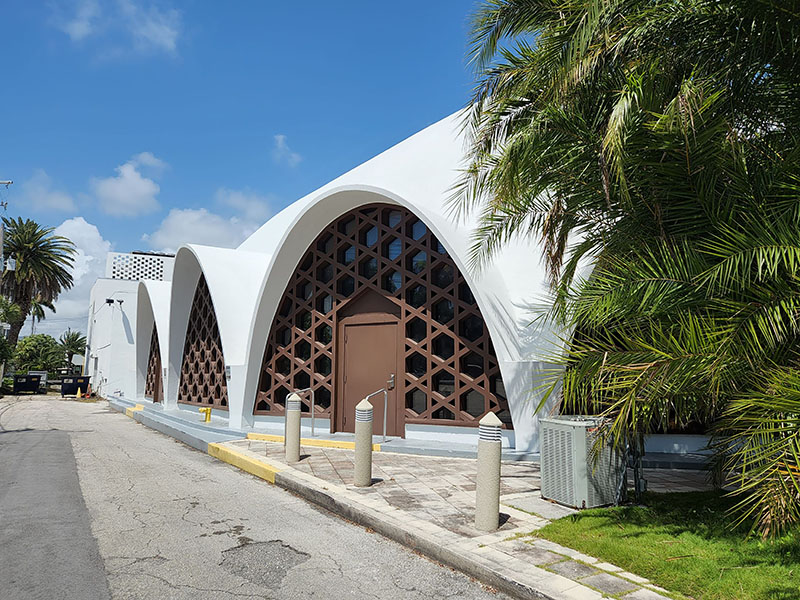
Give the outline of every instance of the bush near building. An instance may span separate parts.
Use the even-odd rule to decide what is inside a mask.
[[[31,370],[38,370],[51,372],[62,366],[65,361],[65,354],[63,348],[56,339],[49,335],[43,334],[37,334],[20,339],[13,353],[13,363],[17,372],[25,373]]]

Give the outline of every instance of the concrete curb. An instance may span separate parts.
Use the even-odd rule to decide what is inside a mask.
[[[208,443],[208,454],[217,459],[232,465],[253,475],[274,484],[276,481],[276,476],[282,469],[265,461],[255,460],[242,453],[230,448],[217,443]]]
[[[283,464],[274,464],[264,457],[249,450],[230,447],[223,442],[244,439],[239,436],[223,436],[230,439],[212,441],[202,439],[192,431],[182,431],[151,417],[142,407],[131,402],[115,400],[109,402],[112,408],[155,430],[175,438],[224,462],[284,489],[335,514],[384,536],[433,560],[463,573],[485,584],[516,598],[544,600],[602,600],[603,594],[574,580],[539,568],[495,548],[490,544],[511,537],[511,532],[494,532],[475,538],[466,538],[427,521],[411,517],[398,509],[389,512],[370,505],[374,502],[354,489],[333,484]],[[611,570],[604,568],[598,560],[540,539],[537,544],[567,557],[591,564],[644,586],[635,598],[666,598],[655,591],[665,591],[636,576],[625,573],[615,567]],[[280,442],[284,437],[254,433],[250,439]],[[349,448],[348,442],[338,441],[326,447]],[[504,511],[526,515],[504,504]],[[197,431],[207,437],[208,432]]]
[[[338,499],[329,487],[310,481],[311,477],[292,469],[279,471],[275,477],[275,484],[346,519],[376,532],[431,559],[457,570],[481,582],[515,597],[552,600],[563,600],[563,598],[549,595],[524,584],[493,569],[489,566],[444,546],[432,537],[395,523],[389,522],[383,514],[365,507],[358,507],[349,502]]]
[[[144,425],[170,436],[221,461],[241,469],[297,495],[348,520],[374,531],[431,559],[446,565],[514,597],[547,600],[561,600],[562,596],[553,596],[521,583],[491,567],[491,563],[484,564],[444,546],[430,535],[415,531],[398,523],[390,522],[382,513],[341,499],[321,480],[293,469],[264,464],[267,460],[257,460],[217,443],[204,441],[190,432],[181,431],[153,418],[131,402],[112,399],[108,403],[113,409],[123,413]],[[282,436],[267,436],[263,434],[253,434],[252,439],[264,439],[269,437],[271,441],[282,441]]]
[[[345,449],[355,449],[355,442],[339,440],[332,440],[308,438],[300,438],[301,446],[321,447]],[[254,433],[247,433],[247,439],[261,441],[274,442],[283,443],[285,438],[281,435]],[[381,444],[374,443],[372,446],[374,452],[381,452]]]

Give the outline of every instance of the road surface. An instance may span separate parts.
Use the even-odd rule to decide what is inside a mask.
[[[323,511],[294,496],[152,430],[110,409],[105,402],[87,403],[43,397],[7,397],[0,401],[0,589],[4,598],[147,599],[306,598],[455,599],[506,598],[464,576],[421,557],[395,543]]]

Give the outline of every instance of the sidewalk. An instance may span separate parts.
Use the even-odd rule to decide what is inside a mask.
[[[548,541],[526,536],[554,519],[573,513],[570,509],[542,500],[539,493],[539,468],[534,463],[504,462],[502,468],[501,508],[503,523],[497,532],[486,533],[474,529],[475,460],[373,453],[373,485],[368,488],[352,487],[353,451],[348,449],[302,446],[300,462],[290,466],[283,462],[282,443],[247,439],[210,445],[210,453],[245,470],[269,474],[264,478],[350,520],[374,530],[444,564],[462,571],[509,594],[519,597],[578,600],[608,597],[630,600],[654,600],[666,598],[666,592],[642,578],[611,565]],[[684,489],[705,489],[704,474],[683,472],[663,474],[653,481],[653,490],[679,479]]]
[[[209,454],[290,491],[349,520],[364,526],[515,597],[560,600],[598,599],[608,597],[629,600],[655,600],[667,598],[667,593],[646,580],[612,565],[548,541],[529,537],[530,533],[546,525],[549,521],[573,513],[570,509],[542,500],[539,491],[539,468],[536,462],[504,461],[502,467],[501,502],[501,527],[496,532],[486,533],[474,529],[475,478],[476,460],[469,458],[409,455],[385,452],[373,452],[373,485],[368,488],[353,487],[353,450],[334,447],[302,445],[300,462],[288,466],[283,460],[283,444],[279,441],[265,441],[261,439],[236,439],[203,442]],[[659,469],[645,472],[651,490],[690,490],[707,489],[706,472]],[[124,412],[147,425],[146,411],[127,408]]]

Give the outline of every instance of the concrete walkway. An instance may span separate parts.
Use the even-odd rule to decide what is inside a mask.
[[[266,467],[273,472],[275,483],[348,518],[418,550],[434,559],[463,571],[507,593],[521,597],[579,600],[609,597],[627,600],[658,600],[667,593],[645,579],[581,553],[529,535],[549,522],[575,512],[571,509],[543,500],[539,491],[539,468],[535,463],[503,462],[502,469],[501,506],[503,524],[497,532],[485,533],[473,528],[476,460],[373,453],[373,485],[368,488],[352,487],[353,450],[303,446],[299,463],[288,465],[283,461],[282,443],[246,439],[218,444],[239,455],[230,462],[247,469],[242,460]],[[679,482],[683,491],[708,489],[703,472],[651,472],[651,489],[664,491]]]
[[[477,462],[473,459],[377,452],[373,453],[373,485],[367,489],[352,486],[354,452],[350,449],[303,444],[300,462],[288,466],[283,460],[283,443],[258,439],[222,440],[199,443],[213,456],[286,489],[352,521],[369,528],[515,597],[571,600],[613,598],[628,600],[654,600],[666,598],[667,592],[636,575],[573,550],[530,535],[551,521],[575,511],[541,499],[538,463],[523,461],[504,461],[502,468],[501,507],[501,528],[489,534],[474,529],[475,477]],[[644,470],[652,491],[688,491],[709,489],[706,471]],[[128,415],[145,424],[149,424],[145,410],[126,409]],[[193,433],[182,432],[181,439]]]

